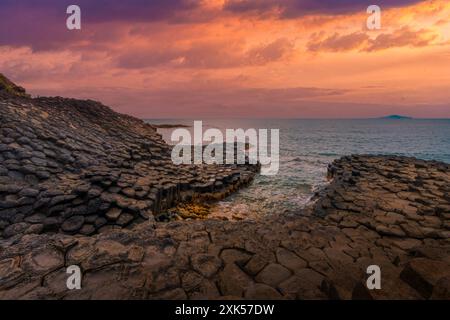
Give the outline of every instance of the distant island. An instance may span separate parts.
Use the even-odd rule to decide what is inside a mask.
[[[389,115],[384,117],[378,118],[381,119],[386,119],[401,120],[414,119],[411,117],[399,115]]]

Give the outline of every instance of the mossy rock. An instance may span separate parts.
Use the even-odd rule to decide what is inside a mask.
[[[30,95],[26,93],[26,90],[22,87],[18,86],[15,84],[2,74],[0,72],[0,92],[5,92],[8,94],[20,97],[30,97]]]

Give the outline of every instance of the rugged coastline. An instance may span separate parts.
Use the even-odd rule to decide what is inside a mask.
[[[134,118],[116,113],[98,102],[59,98],[30,98],[15,95],[6,90],[7,97],[0,101],[1,134],[0,139],[0,193],[0,237],[6,238],[32,233],[58,232],[89,235],[115,227],[124,227],[153,218],[182,202],[221,199],[241,186],[248,184],[259,170],[259,166],[243,165],[174,165],[171,160],[171,147],[164,142],[154,127]]]
[[[354,155],[338,159],[328,167],[330,184],[314,197],[310,205],[300,212],[278,214],[256,221],[189,220],[164,223],[155,221],[159,214],[179,204],[221,198],[250,182],[258,170],[258,166],[174,166],[170,160],[170,147],[164,143],[153,127],[131,117],[118,114],[97,102],[60,98],[29,98],[20,87],[8,84],[8,90],[0,90],[0,299],[344,299],[450,299],[450,164],[393,156]],[[67,290],[65,269],[70,265],[79,265],[83,271],[82,290]],[[368,290],[365,284],[367,265],[379,265],[382,273],[382,290]]]

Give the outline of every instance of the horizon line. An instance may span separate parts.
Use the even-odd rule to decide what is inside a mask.
[[[197,121],[206,120],[231,119],[254,120],[393,120],[397,121],[414,120],[450,120],[450,118],[433,118],[415,117],[411,117],[400,119],[390,119],[385,116],[375,117],[368,117],[362,118],[364,117],[346,118],[308,118],[310,117],[302,118],[275,117],[211,117],[202,117],[201,119],[197,118],[186,118],[182,117],[170,118],[164,118],[160,117],[154,118],[138,117],[139,119],[144,120],[192,120]]]

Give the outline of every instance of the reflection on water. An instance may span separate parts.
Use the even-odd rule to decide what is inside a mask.
[[[220,119],[203,120],[203,129],[216,128],[221,130],[242,128],[269,129],[280,129],[280,169],[276,176],[257,176],[253,184],[217,204],[213,211],[212,217],[238,219],[259,217],[263,214],[278,213],[284,211],[294,211],[304,206],[313,193],[315,189],[326,183],[326,175],[327,165],[337,158],[351,154],[392,154],[412,156],[419,158],[438,160],[450,163],[450,120],[388,120],[384,119],[358,120],[294,120],[264,119],[260,120],[232,119],[228,120]],[[165,120],[147,120],[151,124],[172,123],[193,125],[193,120]],[[170,134],[175,129],[157,129],[170,144]]]

